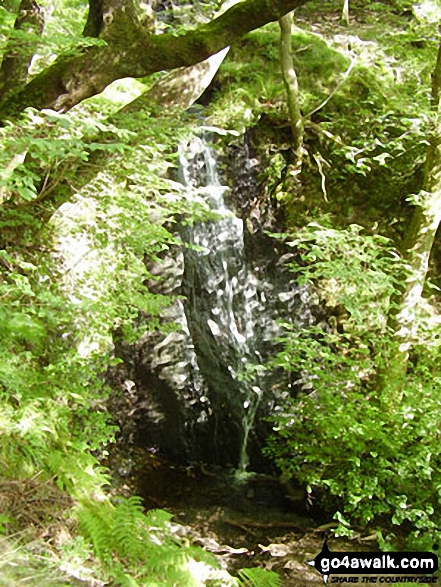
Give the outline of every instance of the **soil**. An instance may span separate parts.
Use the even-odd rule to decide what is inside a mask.
[[[278,479],[267,475],[249,474],[238,475],[235,471],[224,471],[211,467],[179,467],[172,464],[157,461],[156,466],[150,467],[147,474],[138,478],[137,493],[142,496],[147,509],[162,508],[173,514],[173,522],[179,526],[179,533],[217,556],[223,567],[233,574],[240,568],[259,567],[277,572],[286,587],[302,587],[323,585],[323,578],[316,570],[307,564],[320,552],[331,527],[336,525],[332,519],[327,519],[308,504],[305,496],[286,495],[285,489]],[[376,550],[377,545],[372,536],[359,537],[355,540],[330,538],[328,544],[331,550],[350,551]]]

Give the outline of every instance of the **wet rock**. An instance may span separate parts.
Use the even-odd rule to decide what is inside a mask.
[[[283,252],[277,243],[264,234],[260,227],[270,216],[264,211],[252,215],[260,228],[252,234],[246,229],[240,211],[228,207],[226,201],[244,207],[246,198],[252,198],[257,188],[256,171],[260,163],[247,148],[239,149],[237,176],[232,188],[222,185],[215,153],[206,138],[196,138],[181,149],[179,179],[183,195],[192,207],[197,204],[217,217],[181,227],[181,239],[187,244],[165,253],[163,261],[148,270],[163,279],[148,284],[155,292],[180,296],[163,312],[160,327],[155,331],[150,331],[133,347],[115,349],[126,365],[125,379],[133,381],[137,404],[134,413],[137,429],[136,442],[141,446],[158,448],[167,457],[181,463],[204,462],[245,469],[262,470],[266,465],[260,451],[272,427],[267,418],[281,397],[282,390],[295,392],[283,370],[267,370],[263,367],[278,348],[274,341],[281,332],[279,321],[284,320],[300,325],[313,321],[307,289],[296,286],[292,276],[280,260]]]

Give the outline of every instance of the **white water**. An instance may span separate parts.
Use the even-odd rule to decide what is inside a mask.
[[[152,333],[146,333],[146,342],[140,357],[140,377],[143,401],[141,405],[146,414],[146,437],[150,443],[187,462],[202,461],[234,466],[245,475],[248,467],[250,454],[258,459],[258,448],[268,427],[257,419],[266,415],[277,405],[278,393],[288,394],[292,384],[277,372],[262,369],[262,364],[274,351],[277,337],[281,332],[280,321],[302,324],[312,322],[308,291],[298,287],[283,265],[292,254],[281,256],[270,240],[255,234],[246,238],[247,250],[244,245],[244,226],[242,220],[235,216],[229,205],[234,196],[233,206],[243,206],[254,192],[249,171],[253,163],[248,150],[243,150],[230,171],[235,179],[232,192],[221,183],[215,153],[205,139],[196,137],[180,145],[179,154],[180,170],[175,192],[168,197],[188,202],[189,217],[196,217],[195,210],[200,210],[200,220],[191,225],[181,222],[180,231],[184,244],[165,251],[160,262],[148,270],[159,277],[160,292],[177,298],[161,315],[161,328]],[[251,265],[247,260],[247,255],[253,260]]]
[[[220,183],[215,156],[208,144],[202,138],[193,138],[190,143],[181,146],[180,155],[181,182],[187,188],[187,196],[197,202],[202,196],[209,207],[218,217],[215,221],[198,222],[191,229],[189,243],[198,247],[197,258],[197,270],[202,277],[204,295],[210,299],[210,316],[206,321],[220,351],[230,358],[228,369],[232,378],[237,384],[236,388],[242,396],[242,441],[239,454],[238,469],[245,471],[248,464],[247,447],[259,404],[263,394],[256,374],[247,377],[245,382],[242,377],[247,365],[259,363],[259,355],[255,349],[256,321],[264,309],[259,298],[257,290],[258,280],[247,266],[245,257],[242,219],[236,217],[226,205],[224,197],[228,189]]]

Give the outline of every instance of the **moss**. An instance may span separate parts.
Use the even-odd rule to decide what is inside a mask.
[[[238,129],[256,124],[261,115],[270,115],[276,125],[284,124],[287,118],[285,110],[286,106],[285,94],[279,61],[279,26],[275,23],[271,23],[256,31],[250,33],[238,44],[232,48],[227,58],[221,67],[216,80],[218,90],[209,109],[214,123]],[[349,60],[330,46],[318,35],[298,30],[292,37],[295,65],[300,87],[302,112],[306,113],[323,100],[349,65]]]
[[[378,222],[377,229],[400,241],[410,207],[406,201],[407,194],[419,191],[421,183],[421,161],[424,157],[425,146],[421,141],[426,131],[423,123],[417,124],[428,101],[424,94],[429,86],[427,63],[435,57],[434,42],[412,44],[415,37],[414,22],[409,30],[409,20],[389,11],[387,34],[383,25],[383,12],[369,11],[362,2],[351,4],[353,19],[350,31],[344,27],[336,28],[336,22],[323,7],[316,13],[317,1],[305,6],[296,16],[301,23],[301,11],[313,13],[317,31],[296,30],[292,38],[295,65],[300,87],[303,114],[310,112],[332,95],[328,102],[312,116],[312,125],[307,125],[305,144],[308,154],[303,167],[300,192],[287,184],[285,171],[268,188],[268,196],[277,200],[278,209],[283,211],[284,221],[292,226],[299,226],[312,220],[318,215],[329,214],[340,227],[352,222],[364,225],[369,231]],[[278,55],[279,28],[277,23],[271,23],[249,34],[231,50],[218,75],[209,110],[214,124],[239,130],[255,126],[262,169],[271,169],[271,158],[279,152],[289,166],[289,123]],[[314,156],[318,153],[328,163],[322,167],[326,178],[327,202],[322,191],[322,178]],[[351,63],[346,55],[356,56],[357,63],[346,80],[343,76]],[[260,180],[268,185],[268,176]]]

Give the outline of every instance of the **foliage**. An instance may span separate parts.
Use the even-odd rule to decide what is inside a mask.
[[[214,558],[201,549],[184,544],[174,536],[168,527],[171,517],[168,513],[158,510],[144,514],[140,498],[133,497],[126,499],[118,499],[115,507],[107,501],[102,503],[87,503],[80,506],[78,516],[81,530],[94,547],[95,552],[103,562],[108,574],[114,578],[115,585],[136,587],[136,585],[155,586],[172,586],[178,584],[194,587],[205,584],[207,580],[229,579],[228,575],[216,569],[217,564]],[[199,578],[205,574],[203,583]],[[226,584],[232,584],[232,577]]]
[[[270,24],[247,35],[240,45],[233,47],[220,70],[214,96],[209,107],[215,124],[241,129],[245,126],[259,126],[259,136],[267,135],[262,160],[263,173],[262,182],[266,184],[268,197],[276,198],[288,219],[288,226],[299,228],[325,210],[332,215],[337,226],[355,222],[367,226],[378,225],[381,232],[393,236],[395,230],[402,237],[402,222],[408,217],[405,195],[419,191],[430,123],[428,92],[432,64],[436,57],[437,35],[434,23],[408,15],[412,3],[397,3],[394,8],[377,3],[357,3],[352,6],[353,18],[350,29],[336,26],[332,5],[312,2],[296,11],[297,28],[293,37],[293,54],[300,90],[302,113],[305,118],[305,148],[307,152],[302,174],[302,191],[292,189],[290,171],[291,155],[284,96],[277,50],[279,32],[276,24]],[[267,180],[267,170],[277,157],[278,181]]]
[[[4,475],[13,480],[55,478],[59,487],[75,499],[77,527],[59,559],[33,557],[30,544],[9,544],[0,552],[0,569],[8,569],[7,582],[26,580],[41,572],[45,584],[63,585],[62,568],[81,569],[86,577],[89,563],[97,580],[122,585],[278,585],[277,575],[258,569],[242,569],[237,580],[217,568],[212,558],[176,537],[169,516],[163,512],[143,513],[139,498],[109,498],[105,493],[110,474],[100,463],[116,431],[105,408],[109,390],[103,382],[106,369],[114,363],[112,336],[116,329],[131,343],[159,325],[157,318],[170,300],[145,287],[157,278],[149,272],[149,264],[159,262],[162,253],[179,242],[174,232],[176,221],[193,222],[200,210],[192,208],[168,178],[178,140],[187,133],[194,120],[174,113],[147,111],[106,119],[119,105],[110,91],[66,114],[28,109],[20,121],[0,128],[0,188],[2,248],[0,254],[0,463]],[[431,302],[421,311],[415,331],[416,346],[399,405],[387,404],[387,388],[381,394],[375,377],[392,348],[386,324],[390,297],[407,273],[386,238],[363,234],[358,225],[339,231],[335,217],[324,226],[312,223],[290,242],[299,259],[290,265],[300,281],[316,292],[323,321],[299,333],[286,323],[281,350],[272,365],[301,374],[296,386],[300,392],[276,408],[274,437],[268,450],[283,471],[308,485],[336,515],[342,534],[352,524],[382,524],[385,520],[406,530],[416,546],[427,547],[441,525],[439,517],[441,485],[438,428],[441,397],[439,367],[439,320]],[[324,173],[317,160],[328,163],[329,193],[323,189],[327,209],[351,215],[350,208],[360,188],[365,219],[371,211],[383,226],[401,215],[409,182],[417,182],[430,121],[426,88],[435,47],[435,22],[418,8],[410,24],[394,12],[409,9],[409,2],[397,1],[392,12],[384,3],[363,3],[363,23],[335,36],[335,21],[324,2],[312,7],[322,9],[321,32],[310,30],[303,19],[292,40],[304,117],[314,116],[308,129],[309,166],[304,183],[315,174],[323,187]],[[277,49],[278,27],[269,24],[233,48],[213,87],[220,88],[209,107],[212,124],[241,130],[266,116],[275,134],[267,177],[269,191],[284,203],[293,195],[281,188],[290,150],[281,139],[286,118]],[[80,37],[88,3],[81,0],[46,1],[49,16],[42,38],[12,30],[14,14],[0,6],[0,47],[18,48],[31,41],[36,47],[30,75],[39,74],[60,52],[79,57],[104,41]],[[159,29],[183,33],[189,16],[201,23],[220,3],[207,1],[167,12]],[[53,197],[69,199],[45,228],[31,212],[49,209]],[[1,515],[0,533],[21,530],[18,517]],[[11,561],[24,572],[10,571]],[[345,75],[352,61],[356,63],[346,80]],[[23,225],[30,231],[22,238]]]
[[[274,419],[274,434],[267,452],[273,456],[282,471],[308,486],[308,491],[317,494],[328,510],[334,512],[341,534],[348,533],[349,525],[388,524],[399,526],[406,532],[409,543],[426,547],[436,536],[439,526],[441,467],[438,446],[438,418],[441,396],[437,365],[439,350],[427,348],[423,341],[416,352],[398,405],[390,405],[387,389],[379,385],[376,375],[393,347],[387,328],[388,299],[406,272],[386,239],[362,234],[357,226],[339,232],[313,223],[292,240],[300,260],[292,266],[301,280],[315,288],[329,316],[330,308],[340,308],[337,316],[300,332],[288,327],[280,341],[284,347],[272,364],[303,375],[297,383],[302,390],[286,402]]]
[[[280,587],[281,583],[280,579],[277,574],[273,572],[269,572],[258,568],[252,569],[242,569],[239,573],[240,577],[244,579],[243,587]]]
[[[263,113],[271,113],[280,123],[285,120],[284,88],[280,73],[278,46],[279,32],[278,24],[270,24],[254,32],[248,34],[242,46],[232,48],[233,59],[228,57],[220,69],[220,82],[225,88],[210,107],[214,123],[224,127],[243,129],[244,123],[248,126],[257,122]],[[297,29],[292,36],[293,56],[301,90],[300,96],[303,113],[307,113],[327,95],[329,88],[346,68],[349,62],[342,54],[334,50],[318,35]]]
[[[42,35],[32,33],[28,30],[14,29],[12,25],[19,7],[19,3],[13,8],[0,8],[0,42],[8,44],[8,48],[16,55],[20,55],[21,50],[30,51],[25,48],[32,44],[33,48],[33,57],[30,71],[32,75],[39,73],[53,61],[55,55],[63,51],[67,54],[78,54],[87,46],[102,44],[103,40],[82,37],[82,23],[85,22],[87,4],[81,0],[70,0],[62,2],[54,2],[50,0],[43,0],[37,3],[44,15],[44,26]]]
[[[301,263],[290,263],[289,268],[298,274],[299,284],[315,284],[321,297],[326,300],[327,307],[343,306],[348,315],[345,320],[345,330],[354,331],[366,326],[365,319],[369,316],[369,329],[373,334],[385,326],[384,318],[387,313],[388,301],[394,289],[398,256],[390,247],[390,240],[378,234],[367,235],[362,233],[362,227],[352,224],[346,230],[340,230],[312,222],[296,234],[294,239],[289,239],[288,245],[296,250],[300,255]]]
[[[115,429],[110,423],[105,404],[108,392],[103,383],[102,373],[112,361],[112,332],[116,327],[133,331],[133,322],[142,310],[154,318],[169,301],[167,297],[151,294],[144,284],[149,275],[144,261],[166,248],[174,239],[164,225],[176,214],[175,204],[168,210],[161,207],[160,199],[165,183],[156,177],[168,164],[161,158],[161,149],[139,148],[144,164],[141,173],[134,148],[131,168],[115,157],[115,153],[128,150],[131,132],[97,120],[89,120],[87,110],[63,115],[48,111],[39,114],[30,110],[20,124],[2,128],[4,170],[2,188],[4,201],[16,205],[24,215],[28,199],[44,200],[46,187],[37,180],[43,175],[57,178],[46,188],[50,191],[61,189],[60,181],[73,181],[74,163],[100,150],[113,155],[113,171],[102,172],[72,207],[48,230],[38,232],[39,242],[29,249],[18,247],[1,251],[1,323],[0,380],[3,391],[1,404],[2,460],[10,476],[31,476],[38,469],[57,475],[59,484],[75,495],[84,495],[107,481],[90,451],[100,449],[112,439]],[[85,136],[96,135],[102,133],[103,142],[85,142]],[[118,169],[125,181],[135,182],[126,189],[120,184],[116,174]],[[138,189],[136,182],[143,180],[148,189]],[[10,219],[6,213],[3,220],[10,229]],[[39,228],[38,224],[31,218],[28,226]],[[105,132],[112,133],[112,141],[106,141]],[[134,217],[138,222],[138,231],[134,231]],[[57,255],[51,252],[55,244]],[[57,227],[57,238],[52,236]]]
[[[180,137],[190,132],[172,112],[169,119],[158,119],[148,111],[124,117],[122,129],[103,118],[103,98],[67,114],[29,110],[19,123],[1,128],[3,144],[2,159],[2,222],[9,235],[16,236],[14,222],[25,224],[30,233],[12,247],[5,241],[0,252],[0,433],[0,461],[6,476],[17,482],[40,473],[42,482],[55,476],[58,487],[75,499],[78,529],[64,545],[65,552],[53,552],[47,544],[40,547],[51,562],[44,565],[29,556],[25,539],[16,549],[24,558],[23,577],[37,569],[52,584],[70,584],[69,576],[92,574],[98,580],[111,580],[117,585],[163,586],[181,584],[190,586],[239,584],[202,550],[176,538],[166,512],[143,513],[139,498],[118,498],[114,506],[107,495],[110,475],[100,464],[116,431],[107,410],[107,396],[121,392],[104,384],[106,370],[118,361],[113,356],[113,332],[122,332],[128,342],[136,341],[150,329],[158,328],[160,313],[171,299],[147,288],[158,279],[148,268],[161,260],[161,253],[180,242],[173,232],[176,220],[193,222],[205,208],[189,204],[166,175],[175,161],[172,154]],[[45,228],[34,217],[26,218],[28,202],[46,202],[55,194],[83,180],[76,173],[78,162],[93,160],[97,171],[84,178],[82,188],[69,204],[64,205]],[[20,521],[10,516],[1,519],[1,532],[11,533],[20,528]],[[79,541],[78,531],[88,540],[86,546]],[[17,210],[17,216],[8,215],[9,205]]]
[[[111,154],[126,150],[123,141],[130,137],[130,132],[99,120],[91,119],[87,111],[78,113],[62,115],[50,110],[40,112],[33,109],[28,109],[19,124],[8,124],[0,130],[0,138],[4,147],[0,157],[2,172],[0,179],[0,198],[5,201],[12,196],[19,201],[27,201],[46,196],[46,186],[41,187],[41,178],[43,174],[48,179],[51,174],[57,174],[57,181],[60,182],[74,163],[87,160],[92,152],[101,150]],[[105,134],[110,134],[113,139],[115,134],[121,141],[108,141]],[[101,142],[91,141],[89,137],[98,137],[101,132]],[[22,164],[26,158],[26,165]]]
[[[3,304],[1,309],[2,327],[0,333],[1,344],[0,351],[1,421],[0,428],[2,438],[0,458],[4,472],[12,477],[31,476],[39,469],[57,475],[61,485],[86,487],[106,480],[95,466],[97,461],[89,455],[89,450],[98,448],[112,436],[113,428],[107,424],[108,418],[104,410],[105,392],[103,385],[94,374],[91,363],[78,357],[67,335],[72,328],[73,312],[62,295],[56,281],[46,274],[47,267],[24,261],[20,255],[2,252],[2,281],[0,288]],[[94,418],[88,416],[91,405],[95,405]],[[89,381],[89,387],[84,387],[84,381]],[[84,436],[85,429],[91,436]]]
[[[50,587],[67,587],[74,584],[70,581],[68,573],[63,572],[59,567],[58,561],[55,553],[43,550],[41,543],[34,541],[29,542],[26,546],[16,539],[0,538],[0,587],[9,587],[17,585],[24,582],[32,587],[38,587],[42,581],[42,577],[44,577],[44,584]]]

